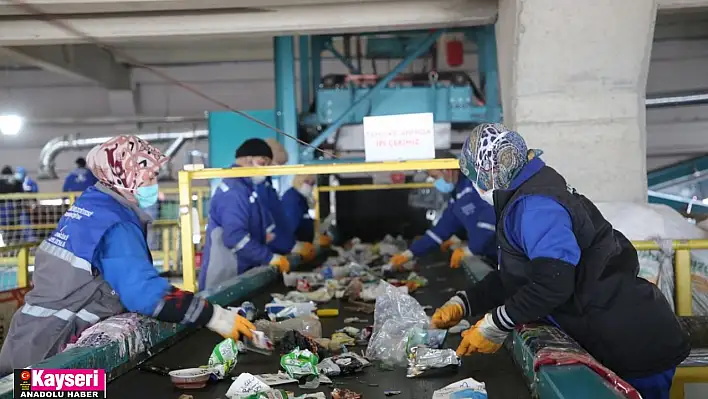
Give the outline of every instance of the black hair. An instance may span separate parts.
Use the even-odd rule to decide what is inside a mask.
[[[7,165],[3,167],[1,173],[3,175],[11,175],[13,174],[13,170],[11,166]]]
[[[77,167],[81,168],[85,168],[87,163],[86,162],[85,158],[81,157],[78,157],[75,162],[77,166]]]

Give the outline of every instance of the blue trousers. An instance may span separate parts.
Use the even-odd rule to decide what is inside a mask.
[[[665,371],[647,377],[635,378],[625,378],[625,380],[635,388],[641,395],[643,399],[669,399],[672,382],[676,369],[675,367]]]

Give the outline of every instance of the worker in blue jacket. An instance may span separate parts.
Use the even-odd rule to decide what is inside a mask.
[[[639,265],[636,248],[606,220],[592,202],[569,185],[561,175],[538,158],[540,150],[528,150],[522,136],[499,124],[482,124],[475,128],[464,144],[460,164],[461,170],[474,184],[481,197],[495,207],[497,242],[499,246],[499,268],[465,291],[459,292],[432,315],[432,324],[441,329],[457,324],[462,318],[484,315],[472,328],[464,332],[458,355],[496,352],[513,328],[526,323],[543,320],[560,328],[575,340],[595,358],[636,388],[644,399],[667,399],[676,367],[690,353],[690,343],[662,293],[655,285],[639,277]]]
[[[414,241],[408,250],[391,258],[391,264],[396,270],[401,270],[404,264],[415,257],[421,256],[436,248],[447,249],[456,243],[450,238],[461,229],[466,229],[468,239],[467,244],[463,244],[454,249],[450,262],[451,268],[459,268],[464,257],[474,255],[484,257],[492,261],[496,260],[495,227],[495,217],[493,207],[482,200],[468,179],[461,177],[459,170],[429,170],[428,175],[435,179],[434,185],[436,189],[442,193],[450,196],[447,206],[436,225],[427,230],[423,236]],[[450,152],[438,154],[438,158],[455,158]]]
[[[97,181],[96,177],[93,174],[86,166],[86,160],[82,157],[76,159],[76,168],[69,173],[65,179],[62,190],[64,192],[82,192],[87,188],[94,185]]]
[[[268,227],[267,232],[269,236],[268,242],[268,246],[274,253],[285,255],[292,253],[299,255],[305,263],[314,259],[316,254],[315,250],[312,244],[308,242],[297,241],[292,228],[289,224],[280,198],[272,183],[272,179],[269,175],[263,183],[257,185],[256,189],[259,196],[272,216],[273,224]],[[273,165],[283,165],[287,163],[288,157],[286,152],[282,145],[275,139],[271,138],[265,140],[271,149],[273,156]]]
[[[316,179],[314,175],[296,175],[293,180],[292,187],[284,193],[281,200],[288,223],[291,228],[293,233],[298,241],[314,243],[315,235],[314,221],[310,214],[310,209],[315,206],[313,197],[314,187],[316,183]],[[317,238],[317,245],[320,247],[327,247],[331,245],[332,239],[330,235],[325,233],[320,233]]]
[[[16,179],[22,182],[23,191],[27,193],[38,193],[38,186],[36,182],[28,175],[26,169],[23,167],[17,167],[15,173]]]
[[[289,262],[285,256],[275,253],[268,247],[268,243],[273,237],[268,234],[269,226],[273,225],[272,217],[263,199],[258,195],[256,187],[265,181],[265,175],[246,178],[226,178],[220,182],[210,202],[209,215],[202,264],[199,276],[199,289],[209,289],[252,268],[262,265],[272,265],[282,272],[288,272],[290,268]],[[273,157],[272,151],[266,142],[260,139],[254,138],[247,140],[237,149],[235,167],[261,167],[270,165]]]
[[[0,375],[11,374],[13,369],[26,368],[61,352],[86,329],[104,319],[127,311],[141,314],[161,321],[199,327],[204,326],[228,338],[251,337],[255,326],[236,312],[211,303],[204,298],[172,286],[167,279],[160,277],[153,264],[145,237],[150,218],[143,210],[156,202],[158,197],[157,176],[160,166],[168,160],[159,150],[135,136],[118,136],[92,149],[88,155],[88,164],[101,182],[86,189],[59,221],[56,229],[37,247],[32,289],[25,296],[24,303],[12,318],[8,334],[0,352]]]

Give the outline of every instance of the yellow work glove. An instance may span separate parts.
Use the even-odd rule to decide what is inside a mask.
[[[250,321],[238,314],[236,310],[226,309],[218,305],[213,305],[213,314],[206,327],[213,331],[218,333],[225,338],[232,338],[237,341],[242,335],[250,339],[252,338],[252,330],[256,330],[256,328]]]
[[[450,267],[455,269],[460,267],[464,258],[472,255],[471,251],[465,245],[454,250],[450,260]]]
[[[325,234],[321,234],[318,238],[318,243],[320,247],[325,248],[329,247],[332,243],[332,239],[329,235]]]
[[[297,242],[293,248],[291,252],[301,256],[304,262],[309,262],[313,260],[316,256],[315,248],[312,243],[306,242]]]
[[[462,299],[456,296],[449,300],[440,308],[436,309],[432,317],[432,327],[439,329],[446,329],[455,326],[461,321],[464,316],[464,305]]]
[[[403,252],[395,255],[391,258],[390,262],[394,269],[394,270],[401,271],[403,270],[403,265],[409,261],[413,258],[413,254],[409,249]]]
[[[456,352],[458,356],[466,356],[475,353],[494,353],[499,350],[509,333],[500,329],[493,323],[492,315],[488,313],[484,318],[479,321],[471,328],[462,333],[462,340]]]
[[[461,242],[461,240],[455,236],[452,236],[451,238],[443,242],[441,246],[441,250],[442,252],[446,252],[451,249],[456,249],[459,245]]]
[[[290,264],[288,260],[285,256],[274,254],[269,263],[272,266],[278,269],[278,271],[282,273],[286,273],[290,271]]]

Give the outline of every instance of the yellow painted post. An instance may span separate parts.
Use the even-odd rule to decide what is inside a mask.
[[[179,241],[180,237],[179,230],[179,226],[174,226],[170,228],[171,232],[172,244],[172,257],[174,260],[174,266],[169,270],[177,270],[177,261],[180,255],[179,252]]]
[[[183,276],[183,286],[186,291],[197,292],[197,286],[194,254],[194,245],[192,241],[193,230],[191,213],[192,203],[191,194],[192,176],[190,171],[179,171],[178,175],[179,207],[181,234],[182,262]]]
[[[161,226],[162,241],[163,261],[163,271],[168,271],[170,268],[170,254],[171,256],[170,247],[170,236],[171,228],[168,226]]]
[[[69,205],[73,205],[75,202],[76,198],[76,194],[74,192],[70,192],[72,193],[69,193]]]
[[[197,207],[199,224],[198,228],[200,228],[204,224],[203,217],[204,194],[204,192],[203,191],[199,191],[196,195],[197,195]]]
[[[692,291],[691,272],[690,268],[691,264],[691,257],[689,249],[680,249],[675,251],[675,282],[676,286],[675,290],[676,308],[676,312],[678,316],[692,316]]]
[[[29,265],[29,247],[23,247],[18,250],[17,259],[17,278],[18,288],[28,287],[30,282],[28,269]]]

